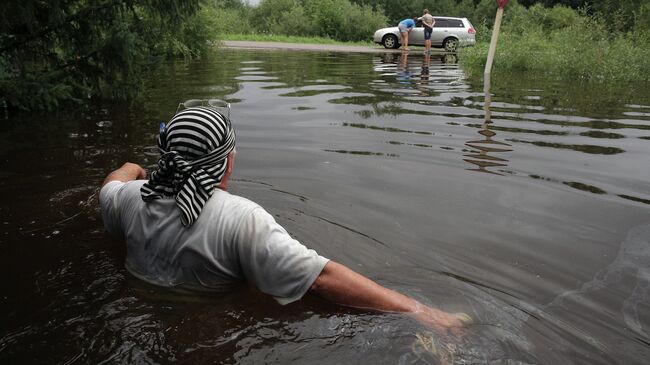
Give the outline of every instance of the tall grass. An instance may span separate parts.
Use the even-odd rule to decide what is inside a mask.
[[[606,24],[601,20],[564,7],[546,8],[534,6],[528,9],[518,7],[505,19],[502,27],[494,63],[494,73],[517,71],[535,75],[571,80],[600,81],[650,81],[650,43],[647,36],[640,32],[635,33],[613,32],[608,30]],[[479,38],[477,47],[462,49],[460,59],[463,64],[477,71],[486,63],[490,31],[480,26],[478,32],[488,32]]]

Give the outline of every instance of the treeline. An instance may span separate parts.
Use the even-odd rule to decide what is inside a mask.
[[[240,28],[245,32],[316,36],[322,36],[345,41],[366,39],[378,26],[395,25],[402,19],[420,15],[425,8],[435,15],[466,17],[476,25],[484,24],[490,27],[494,20],[496,9],[495,0],[305,0],[262,0],[256,8],[238,5],[238,14],[230,14],[239,20]],[[558,7],[573,10],[580,15],[600,20],[610,31],[621,32],[635,32],[650,28],[650,0],[511,0],[507,6],[508,12],[514,7],[518,11],[541,7],[546,8]],[[211,4],[217,7],[231,7],[223,1],[215,1]],[[230,0],[229,5],[240,1]]]
[[[388,25],[396,25],[399,20],[418,15],[427,7],[434,15],[468,17],[477,29],[478,46],[468,50],[461,60],[475,66],[484,62],[486,42],[496,11],[495,0],[263,0],[255,8],[239,0],[5,0],[0,3],[0,107],[33,110],[51,110],[62,104],[83,103],[92,98],[130,99],[142,89],[142,80],[167,56],[195,57],[205,51],[213,41],[230,34],[262,34],[323,37],[341,41],[370,40],[375,30]],[[606,79],[616,74],[618,79],[647,78],[650,43],[650,0],[511,0],[507,7],[496,67],[508,70],[558,71],[562,77]]]
[[[375,30],[388,24],[388,20],[381,7],[355,3],[348,0],[263,0],[255,7],[244,5],[236,0],[227,1],[221,0],[214,0],[205,5],[218,21],[214,30],[215,35],[232,33],[243,34],[264,34],[315,37],[325,37],[340,41],[351,41],[368,40]]]
[[[506,9],[520,6],[524,8],[529,8],[536,5],[548,8],[559,6],[579,11],[584,15],[601,19],[611,30],[622,31],[630,31],[647,28],[650,24],[650,0],[518,0],[510,0]],[[428,8],[432,14],[466,17],[476,24],[492,24],[496,10],[495,0],[414,0],[410,1],[396,0],[353,0],[354,3],[368,5],[382,8],[390,23],[394,24],[401,19],[411,16],[421,14],[423,8]]]
[[[493,24],[497,8],[494,0],[284,0],[262,0],[258,6],[252,8],[238,0],[214,0],[206,5],[218,24],[213,28],[215,36],[227,33],[292,35],[325,37],[341,41],[369,40],[375,30],[385,26],[396,25],[400,20],[420,15],[426,7],[435,15],[466,17],[483,31],[478,33],[479,38],[488,36]],[[510,24],[525,36],[526,29],[521,27],[527,23],[534,29],[540,25],[545,31],[567,28],[573,22],[595,24],[598,30],[606,30],[611,38],[624,35],[642,39],[650,30],[650,0],[509,0],[503,26]]]

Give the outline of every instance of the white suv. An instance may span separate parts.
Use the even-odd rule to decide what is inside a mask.
[[[442,17],[434,16],[435,22],[431,38],[431,43],[432,47],[441,48],[448,52],[455,52],[459,46],[473,46],[475,43],[475,29],[467,18]],[[401,35],[397,27],[381,28],[376,31],[373,38],[375,43],[381,44],[386,48],[398,48],[401,44]],[[408,41],[409,45],[424,45],[424,29],[419,21],[417,26],[409,33]]]

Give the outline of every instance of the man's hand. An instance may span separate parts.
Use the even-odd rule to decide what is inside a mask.
[[[448,313],[435,308],[429,307],[419,303],[418,309],[414,312],[409,313],[409,315],[419,322],[429,327],[435,328],[438,331],[443,333],[449,330],[454,331],[471,324],[473,319],[464,313]]]
[[[112,181],[117,181],[126,182],[138,179],[142,179],[146,178],[146,172],[140,165],[128,162],[127,162],[116,170],[110,173],[104,180],[101,187]]]

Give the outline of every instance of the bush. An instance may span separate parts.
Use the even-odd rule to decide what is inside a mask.
[[[250,23],[250,9],[246,7],[226,7],[222,4],[204,5],[197,15],[197,21],[201,23],[205,24],[207,35],[210,40],[218,39],[222,34],[239,33],[247,34],[252,31]]]
[[[369,39],[377,28],[385,27],[387,21],[381,9],[374,9],[368,5],[363,6],[351,3],[347,0],[263,0],[258,7],[252,10],[252,28],[259,34],[277,34],[308,37],[315,36],[325,37],[342,41],[352,41]]]
[[[306,1],[306,6],[310,13],[316,26],[320,30],[318,35],[342,41],[356,41],[370,39],[376,30],[386,26],[387,20],[381,9],[377,10],[368,5],[363,6],[351,3],[347,0],[313,0],[311,1]]]
[[[387,26],[388,19],[383,13],[382,8],[374,9],[368,5],[361,6],[350,3],[350,7],[346,10],[341,35],[341,40],[350,41],[359,41],[371,39],[376,30]]]
[[[315,25],[312,20],[306,15],[305,10],[302,6],[296,6],[289,11],[281,15],[277,23],[273,23],[270,30],[272,34],[281,34],[293,36],[313,35],[318,33]]]
[[[520,8],[509,14],[502,27],[494,63],[494,72],[517,71],[565,79],[596,81],[600,82],[617,80],[621,81],[650,80],[650,49],[645,35],[610,31],[607,24],[598,18],[586,16],[577,11],[560,6],[550,9],[532,5],[530,9]],[[476,47],[463,50],[461,56],[462,62],[477,71],[484,66],[489,42],[481,42]]]
[[[296,0],[263,0],[258,6],[251,11],[251,17],[253,21],[251,23],[252,29],[258,33],[267,34],[272,34],[278,32],[282,34],[283,20],[286,20],[286,15],[298,8],[302,8],[302,5]]]

